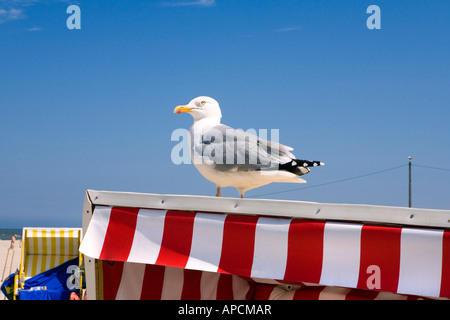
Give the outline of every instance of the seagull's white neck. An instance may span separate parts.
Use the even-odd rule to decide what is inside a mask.
[[[195,142],[191,145],[194,145],[201,142],[203,133],[207,132],[209,129],[219,124],[220,124],[220,118],[218,117],[206,117],[208,118],[203,118],[199,120],[194,121],[189,130],[189,132],[191,136],[192,141]]]
[[[203,118],[199,120],[195,120],[191,127],[194,127],[201,128],[204,130],[217,125],[221,123],[221,119],[218,117],[206,117],[208,118]]]

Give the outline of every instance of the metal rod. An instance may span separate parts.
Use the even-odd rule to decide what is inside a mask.
[[[407,157],[409,158],[409,208],[413,207],[412,206],[412,162],[413,158],[411,156]]]

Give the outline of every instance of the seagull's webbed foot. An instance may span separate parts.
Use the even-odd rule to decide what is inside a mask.
[[[216,197],[221,197],[221,187],[217,187],[217,190]]]

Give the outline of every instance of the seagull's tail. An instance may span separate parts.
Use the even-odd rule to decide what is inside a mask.
[[[294,159],[289,162],[282,164],[279,165],[279,170],[284,170],[295,174],[299,176],[309,173],[310,171],[309,167],[323,166],[324,164],[323,162],[319,161],[312,161],[306,160]]]

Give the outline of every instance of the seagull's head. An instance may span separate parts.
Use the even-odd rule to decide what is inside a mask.
[[[200,120],[204,118],[216,118],[220,119],[222,116],[220,108],[218,102],[214,99],[206,96],[202,96],[194,99],[188,103],[190,104],[177,106],[174,110],[174,113],[180,114],[183,113],[188,113],[192,115],[195,121]]]

